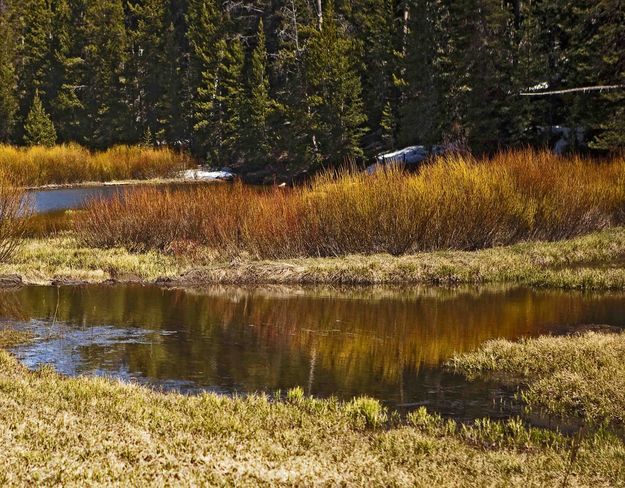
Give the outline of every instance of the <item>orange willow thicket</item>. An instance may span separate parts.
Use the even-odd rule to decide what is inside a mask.
[[[179,171],[189,166],[191,162],[187,155],[165,148],[158,149],[134,146],[117,146],[102,152],[92,152],[80,146],[71,144],[54,146],[50,148],[41,146],[26,148],[19,148],[14,146],[0,145],[0,171],[11,176],[13,181],[25,186],[38,186],[50,184],[64,184],[89,181],[106,181],[130,179],[142,179],[173,176]]]
[[[79,221],[78,230],[85,242],[94,246],[123,246],[135,251],[152,249],[169,250],[177,241],[190,241],[226,255],[247,252],[256,257],[267,258],[388,252],[392,254],[441,249],[477,249],[533,239],[555,240],[625,223],[625,157],[601,163],[576,157],[562,158],[549,153],[528,150],[502,153],[489,160],[477,160],[468,156],[447,156],[423,167],[418,174],[406,174],[394,168],[371,175],[352,171],[325,173],[306,186],[290,190],[274,189],[262,191],[239,184],[212,186],[183,191],[140,190],[110,201],[94,202]]]

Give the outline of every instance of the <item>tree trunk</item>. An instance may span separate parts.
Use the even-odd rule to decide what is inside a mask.
[[[317,15],[318,19],[317,26],[319,31],[322,31],[323,23],[323,11],[322,0],[316,0],[317,10]]]

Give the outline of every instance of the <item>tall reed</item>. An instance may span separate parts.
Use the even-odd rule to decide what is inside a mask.
[[[176,152],[168,148],[157,149],[133,146],[117,146],[102,152],[92,152],[78,145],[70,144],[54,146],[50,148],[41,146],[26,148],[4,145],[0,145],[0,171],[11,175],[13,180],[24,186],[38,186],[50,184],[65,184],[89,181],[105,181],[131,179],[144,179],[171,176],[190,165],[190,159],[187,155]]]
[[[394,167],[371,175],[353,171],[327,172],[303,187],[260,191],[238,183],[176,191],[138,190],[112,200],[93,202],[78,223],[77,229],[84,241],[93,246],[123,246],[133,250],[157,249],[168,250],[178,241],[189,241],[227,255],[243,252],[262,258],[345,255],[352,253],[390,253],[394,255],[425,250],[460,249],[469,250],[508,244],[522,240],[555,240],[625,223],[625,157],[602,163],[576,157],[562,158],[549,153],[527,150],[518,152],[504,152],[487,161],[458,155],[444,157],[422,168],[418,174],[406,174]]]

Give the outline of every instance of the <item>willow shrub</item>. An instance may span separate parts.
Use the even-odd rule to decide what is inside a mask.
[[[561,158],[551,154],[527,150],[502,153],[489,160],[478,160],[465,156],[448,156],[424,166],[418,174],[407,174],[393,168],[370,175],[354,171],[327,172],[300,188],[258,190],[239,183],[172,191],[149,189],[137,190],[112,200],[93,202],[78,223],[78,231],[86,243],[95,246],[124,246],[131,250],[170,249],[178,241],[189,241],[227,255],[245,252],[260,258],[345,255],[352,253],[390,253],[395,255],[424,250],[451,249],[470,250],[508,244],[522,240],[555,240],[625,223],[625,159],[619,158],[603,163],[577,158]]]
[[[31,213],[30,203],[24,191],[14,185],[11,179],[0,172],[0,262],[4,262],[11,258],[19,246],[25,233],[28,219]]]
[[[130,179],[143,179],[173,176],[190,165],[190,157],[167,148],[149,148],[134,146],[117,146],[102,152],[92,152],[78,145],[71,144],[49,147],[37,146],[26,148],[4,145],[0,145],[0,171],[11,174],[13,179],[23,186],[38,186],[52,184],[66,184],[89,181],[106,181]]]

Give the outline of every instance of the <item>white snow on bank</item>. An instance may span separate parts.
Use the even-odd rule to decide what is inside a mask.
[[[211,171],[199,169],[191,169],[182,172],[181,175],[182,178],[188,180],[200,180],[204,181],[211,180],[229,180],[234,177],[233,173],[226,171]]]

